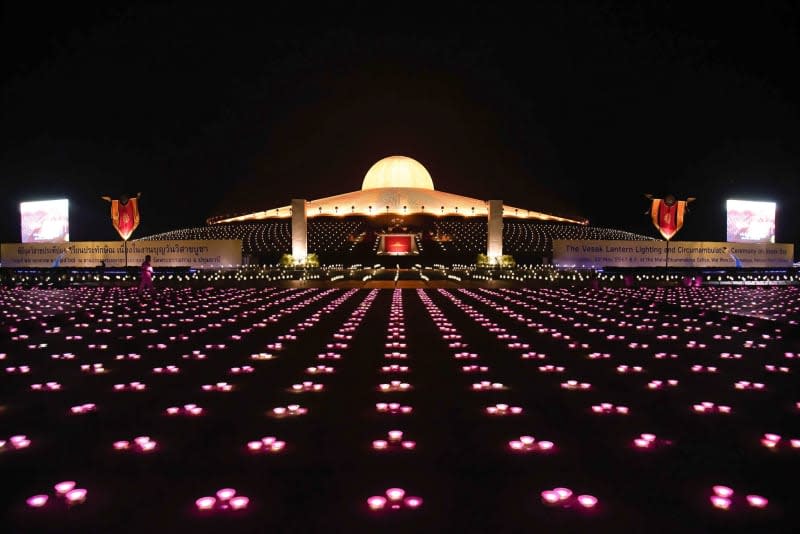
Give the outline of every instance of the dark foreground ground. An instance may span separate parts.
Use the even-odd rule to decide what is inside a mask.
[[[165,289],[142,302],[128,289],[74,287],[67,289],[17,289],[0,291],[2,367],[15,369],[0,375],[0,440],[22,434],[32,441],[26,449],[0,451],[0,532],[669,532],[797,532],[800,528],[800,448],[791,448],[790,438],[800,439],[799,333],[800,297],[794,287],[631,289],[345,289],[341,288]],[[371,512],[366,499],[397,486],[424,500],[420,509]],[[228,486],[251,499],[248,509],[198,512],[194,500]],[[599,498],[595,509],[544,505],[540,492],[561,486]],[[370,444],[395,428],[417,443],[415,451],[375,452]],[[85,503],[69,507],[53,496],[53,484],[70,479],[89,491]],[[555,448],[547,454],[511,452],[507,443],[523,435],[553,441]],[[158,443],[150,454],[115,451],[112,443],[145,434]],[[271,435],[287,442],[284,452],[271,455],[249,453],[247,442]],[[716,484],[729,486],[735,491],[729,510],[714,509],[709,499]],[[309,409],[305,415],[280,420],[269,416],[272,408],[295,403]],[[189,403],[203,407],[204,416],[165,416],[166,408]],[[414,407],[411,415],[378,414],[377,402],[397,402]],[[497,402],[524,408],[522,415],[488,416],[484,408]],[[703,401],[732,407],[730,415],[694,413],[692,406]],[[591,406],[604,402],[629,407],[629,415],[596,415]],[[642,433],[654,433],[659,441],[654,450],[638,450],[631,442]],[[292,393],[291,386],[304,380],[324,384],[322,392]],[[394,379],[409,383],[410,391],[383,393],[378,387]],[[747,506],[746,494],[758,494],[770,500],[765,510]],[[471,385],[482,380],[502,383],[505,389],[475,392]],[[26,506],[27,497],[50,493],[50,501],[41,509]],[[202,391],[202,385],[225,381],[235,387],[231,392]],[[145,391],[114,391],[115,383],[145,382]],[[575,391],[560,387],[567,379],[590,383],[589,390]],[[740,380],[763,383],[763,390],[739,390],[733,385]],[[71,406],[96,403],[96,412],[73,416]],[[766,432],[783,437],[773,449],[759,443]],[[310,375],[308,366],[331,365],[333,374]],[[382,373],[383,365],[408,365],[408,373]],[[31,385],[58,382],[60,391],[35,391]],[[102,363],[106,373],[88,374],[80,366]],[[179,366],[178,374],[156,374],[154,367]],[[489,367],[484,373],[465,373],[466,364]],[[252,374],[234,374],[231,367],[253,366]],[[693,372],[693,365],[713,366],[717,372]],[[620,372],[620,365],[643,367],[641,372]],[[546,365],[565,367],[562,373],[539,370]],[[665,382],[661,389],[647,388],[653,379]],[[274,355],[270,360],[251,359],[260,352]],[[340,359],[319,359],[328,352],[341,355]],[[408,357],[387,358],[393,351]]]

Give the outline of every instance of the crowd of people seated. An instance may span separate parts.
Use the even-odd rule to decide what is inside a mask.
[[[611,228],[511,219],[503,220],[503,253],[525,258],[544,258],[552,255],[553,240],[562,239],[597,240],[648,240],[653,238]],[[273,219],[257,222],[219,224],[175,230],[140,238],[147,240],[234,239],[242,240],[243,255],[263,261],[273,259],[291,250],[291,221],[287,219]],[[379,235],[390,228],[373,228],[365,217],[315,217],[308,219],[308,249],[331,261],[356,252],[376,254],[379,243]],[[454,256],[463,259],[485,251],[487,239],[487,221],[481,218],[443,217],[433,219],[420,229],[416,242],[418,249],[440,257]]]

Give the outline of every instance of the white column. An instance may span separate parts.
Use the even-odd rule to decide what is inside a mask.
[[[292,256],[295,263],[305,263],[308,254],[307,245],[307,219],[306,208],[307,204],[305,199],[292,199],[291,203],[292,215],[291,228],[292,250]]]
[[[503,200],[488,200],[488,207],[487,238],[487,255],[491,263],[497,263],[503,252],[502,246],[503,220]]]

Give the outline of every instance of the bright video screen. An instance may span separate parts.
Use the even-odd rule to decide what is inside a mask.
[[[775,242],[775,223],[776,203],[772,202],[737,200],[728,199],[726,204],[727,216],[727,242]]]
[[[21,224],[21,243],[46,243],[69,242],[68,198],[53,200],[26,202],[20,202]]]

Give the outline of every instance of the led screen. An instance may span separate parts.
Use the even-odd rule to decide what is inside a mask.
[[[53,243],[69,241],[68,199],[63,199],[27,202],[20,203],[21,223],[21,242],[26,243]]]
[[[749,201],[743,200],[733,200],[729,199],[726,204],[727,214],[727,242],[775,242],[775,223],[776,203],[772,202]]]

